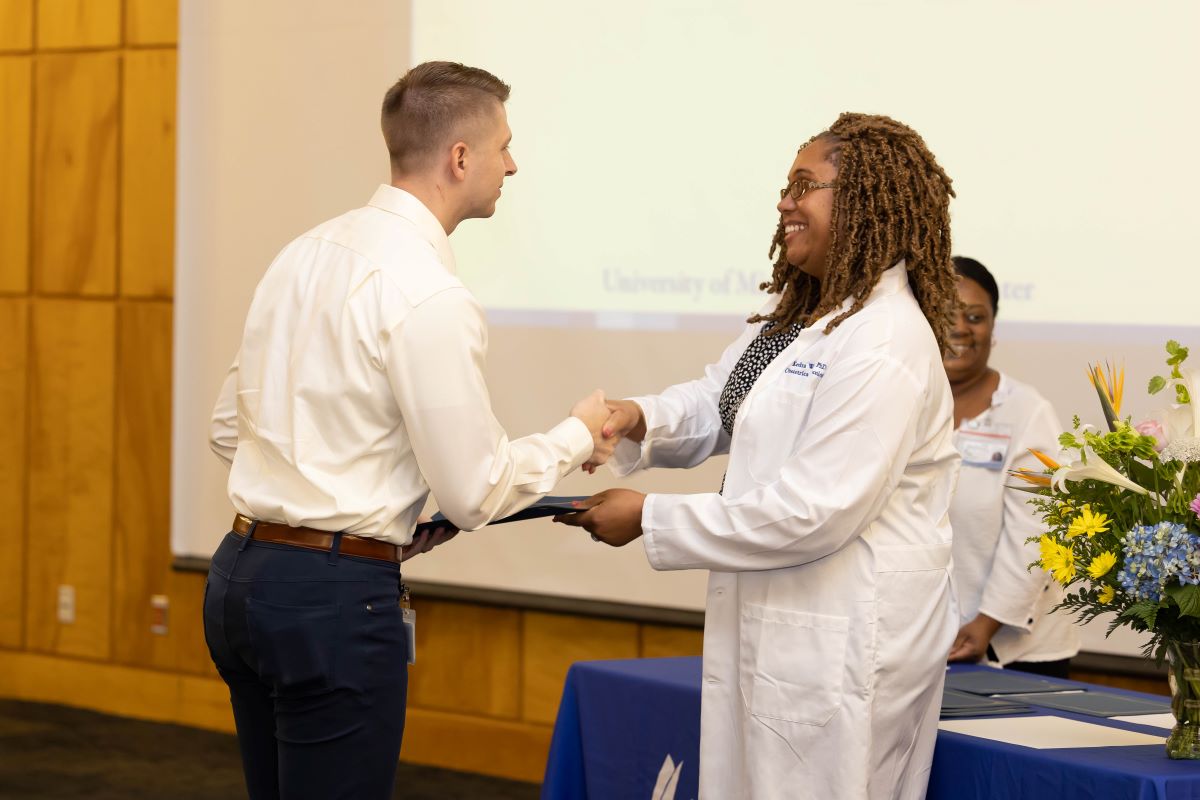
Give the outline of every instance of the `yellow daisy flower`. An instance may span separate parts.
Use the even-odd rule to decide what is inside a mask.
[[[1106,605],[1112,601],[1115,593],[1114,587],[1110,586],[1105,586],[1098,595],[1099,602]]]
[[[1116,556],[1113,552],[1105,551],[1096,556],[1087,567],[1087,573],[1093,579],[1099,579],[1110,571],[1115,566],[1116,560]]]
[[[1080,511],[1080,515],[1071,522],[1068,528],[1067,537],[1072,538],[1085,534],[1090,538],[1096,534],[1106,532],[1108,528],[1108,517],[1102,513],[1097,514],[1092,512],[1089,505],[1084,505]]]
[[[1044,569],[1052,573],[1054,579],[1065,586],[1075,577],[1074,555],[1070,547],[1060,546],[1044,535],[1040,541],[1042,552],[1041,564]]]
[[[1054,539],[1048,535],[1042,535],[1039,540],[1040,556],[1039,562],[1043,568],[1048,571],[1052,568],[1047,565],[1048,560],[1052,559],[1057,552],[1058,545]]]

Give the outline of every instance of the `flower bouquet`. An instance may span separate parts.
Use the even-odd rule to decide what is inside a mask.
[[[1036,563],[1068,590],[1061,607],[1076,613],[1081,624],[1107,612],[1116,614],[1107,633],[1122,625],[1150,635],[1145,655],[1167,660],[1176,725],[1166,745],[1171,758],[1200,758],[1200,462],[1200,372],[1182,368],[1189,350],[1173,341],[1167,343],[1169,375],[1152,378],[1148,390],[1152,395],[1171,389],[1173,404],[1155,418],[1134,425],[1120,416],[1125,371],[1093,365],[1088,376],[1097,391],[1108,430],[1100,431],[1075,419],[1073,430],[1061,435],[1059,442],[1070,461],[1064,466],[1045,453],[1033,452],[1047,469],[1013,471],[1013,475],[1023,481],[1048,530],[1038,541],[1041,555]]]

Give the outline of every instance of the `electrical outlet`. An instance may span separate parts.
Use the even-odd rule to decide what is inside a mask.
[[[59,623],[64,624],[72,624],[75,622],[76,610],[76,605],[75,588],[71,585],[59,585],[57,599],[57,618]]]
[[[169,598],[165,595],[156,594],[151,596],[150,600],[151,610],[151,620],[150,629],[153,634],[163,636],[167,635],[168,631],[169,603]]]

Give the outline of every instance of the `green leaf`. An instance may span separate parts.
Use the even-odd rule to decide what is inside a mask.
[[[1176,585],[1167,586],[1166,593],[1179,607],[1181,616],[1200,617],[1200,585]]]
[[[1065,432],[1060,435],[1058,441],[1061,447],[1065,449],[1071,449],[1069,448],[1079,449],[1081,446],[1075,435],[1069,432]]]
[[[1166,384],[1166,379],[1160,376],[1154,376],[1150,381],[1148,387],[1148,394],[1156,394],[1164,388]]]
[[[1160,607],[1157,602],[1149,601],[1141,601],[1130,606],[1123,611],[1118,616],[1118,620],[1125,621],[1137,620],[1142,622],[1147,628],[1152,630],[1156,622],[1158,612]]]
[[[1190,403],[1190,395],[1186,386],[1179,384],[1175,385],[1177,398],[1176,401],[1179,404],[1186,404]]]
[[[1128,477],[1139,485],[1151,490],[1154,485],[1155,477],[1155,472],[1153,468],[1136,460],[1131,460],[1128,466]]]

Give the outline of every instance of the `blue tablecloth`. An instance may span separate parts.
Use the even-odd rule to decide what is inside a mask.
[[[650,798],[661,774],[678,771],[674,800],[697,798],[700,708],[701,664],[700,658],[670,658],[576,663],[568,675],[553,737],[542,793],[547,800]],[[928,795],[929,800],[1048,798],[1055,800],[1200,800],[1200,762],[1169,761],[1163,745],[1038,750],[939,730]],[[1037,714],[1059,716],[1166,737],[1164,729],[1065,712],[1038,710]],[[1158,697],[1078,683],[1081,688],[1162,700]],[[954,666],[953,670],[982,669],[975,666]]]

